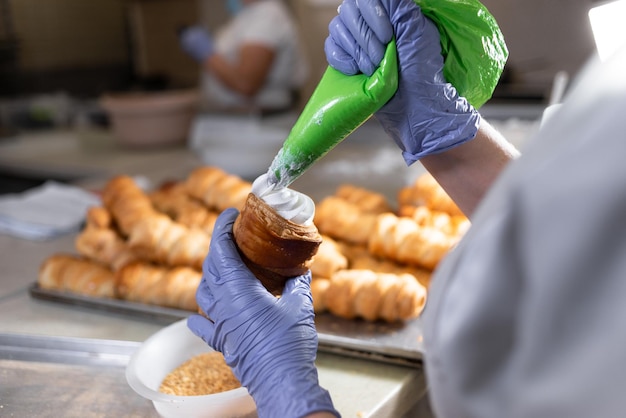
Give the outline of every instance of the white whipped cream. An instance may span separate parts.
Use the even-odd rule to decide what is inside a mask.
[[[252,193],[263,200],[277,212],[282,217],[288,220],[301,225],[310,225],[313,221],[315,210],[315,205],[313,201],[309,196],[286,187],[279,187],[269,182],[267,172],[257,178],[253,183],[252,188]]]

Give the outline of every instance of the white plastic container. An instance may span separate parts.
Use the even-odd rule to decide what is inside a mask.
[[[182,145],[186,144],[193,119],[196,114],[199,101],[199,94],[193,90],[173,91],[115,94],[104,96],[100,101],[101,105],[110,116],[114,138],[120,146],[131,148],[144,148]]]
[[[193,334],[188,328],[185,320],[181,320],[161,330],[149,337],[131,357],[126,370],[126,380],[133,390],[143,397],[152,401],[156,411],[164,418],[250,418],[257,417],[256,406],[253,399],[243,387],[225,392],[201,396],[178,396],[161,393],[158,389],[163,379],[172,371],[186,361],[195,356],[212,350],[204,341]]]
[[[253,115],[235,115],[203,114],[196,118],[192,124],[189,143],[188,147],[198,155],[204,164],[219,167],[232,174],[251,180],[267,171],[273,159],[287,137],[296,118],[296,114],[288,114],[263,118]]]

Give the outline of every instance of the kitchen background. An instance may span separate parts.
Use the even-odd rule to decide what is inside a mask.
[[[197,67],[178,47],[175,31],[179,25],[203,21],[212,28],[227,17],[221,0],[50,0],[0,0],[0,96],[4,99],[18,96],[62,91],[82,97],[94,96],[110,89],[124,89],[140,83],[156,85],[163,83],[174,85],[190,85],[198,81]],[[587,14],[594,1],[587,0],[483,0],[485,4],[497,19],[505,36],[510,52],[506,75],[499,94],[509,99],[543,99],[556,72],[563,70],[573,75],[595,49]],[[314,68],[311,83],[315,82],[325,66],[322,48],[327,32],[327,23],[335,14],[340,0],[288,0],[301,24],[307,43],[306,48]]]
[[[175,30],[182,25],[201,22],[213,29],[227,18],[223,0],[0,0],[0,138],[10,139],[17,132],[84,123],[86,117],[93,123],[107,124],[106,116],[98,109],[98,98],[109,92],[136,90],[162,90],[196,86],[200,79],[199,66],[180,50]],[[505,36],[511,54],[500,83],[489,105],[489,116],[497,114],[502,107],[517,109],[505,111],[502,117],[537,118],[537,111],[524,112],[526,104],[540,109],[548,102],[557,77],[571,78],[596,50],[588,18],[588,10],[598,2],[587,0],[483,0],[485,4],[496,18]],[[306,52],[311,65],[311,75],[300,95],[303,106],[326,67],[323,46],[328,24],[342,0],[285,0],[290,4],[304,34]],[[0,183],[8,183],[8,174],[0,171]]]

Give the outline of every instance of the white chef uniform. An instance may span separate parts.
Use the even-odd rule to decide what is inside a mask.
[[[547,122],[519,159],[509,165],[477,210],[470,231],[439,268],[432,283],[424,316],[425,363],[433,409],[439,418],[515,418],[522,417],[571,418],[626,417],[626,49],[622,50],[603,66],[594,59],[584,68],[559,111]]]
[[[267,46],[275,50],[275,55],[273,64],[265,84],[252,101],[259,109],[279,109],[288,107],[292,100],[293,91],[301,87],[308,77],[308,62],[304,53],[296,24],[283,3],[279,0],[263,0],[251,4],[245,7],[223,28],[219,30],[215,37],[216,51],[230,60],[236,60],[241,45],[251,42]],[[204,72],[202,78],[202,88],[209,103],[222,107],[241,107],[250,105],[250,100],[225,86],[209,72]]]

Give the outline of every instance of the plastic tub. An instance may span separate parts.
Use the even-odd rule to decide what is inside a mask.
[[[185,320],[181,320],[159,331],[148,338],[132,355],[126,369],[126,379],[131,388],[144,398],[151,400],[156,410],[162,417],[171,418],[183,417],[188,418],[248,418],[257,417],[255,403],[244,387],[224,392],[201,396],[178,396],[161,393],[157,390],[165,376],[184,362],[195,356],[212,350],[205,342],[193,334],[188,328]]]
[[[186,144],[192,121],[196,114],[199,102],[199,97],[196,91],[169,91],[149,93],[129,93],[104,96],[99,102],[107,113],[111,121],[113,135],[118,144],[126,147],[139,148],[179,145]]]

